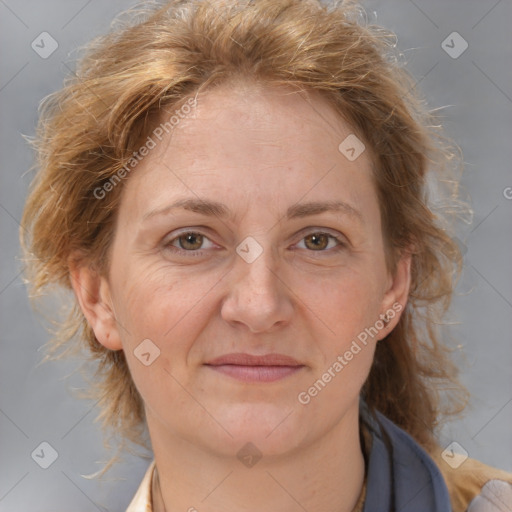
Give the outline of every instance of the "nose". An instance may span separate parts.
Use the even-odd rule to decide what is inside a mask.
[[[222,304],[221,315],[225,321],[233,324],[244,325],[252,333],[270,332],[282,327],[290,322],[294,310],[291,298],[293,295],[286,283],[275,256],[270,249],[265,249],[254,261],[249,262],[237,255],[235,260],[234,267],[228,275],[228,293]]]

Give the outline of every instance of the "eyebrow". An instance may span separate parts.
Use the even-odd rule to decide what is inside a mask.
[[[190,198],[179,200],[165,207],[153,210],[143,215],[142,220],[143,222],[156,216],[165,215],[177,209],[182,209],[209,216],[216,216],[222,219],[235,219],[233,212],[224,204],[214,200]],[[320,214],[326,212],[340,212],[354,218],[364,224],[364,218],[360,211],[350,204],[343,201],[315,201],[311,202],[294,204],[287,209],[286,216],[288,220]]]

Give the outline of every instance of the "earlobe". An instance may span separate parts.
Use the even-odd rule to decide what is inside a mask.
[[[405,308],[408,298],[411,280],[411,270],[412,256],[410,252],[402,254],[397,264],[394,276],[391,276],[389,288],[385,292],[382,303],[382,315],[388,319],[379,339],[381,339],[388,335],[396,326]]]
[[[109,283],[106,278],[100,275],[97,271],[87,264],[78,263],[76,259],[69,262],[70,277],[73,289],[81,309],[89,324],[93,330],[97,339],[102,345],[111,350],[118,350],[122,349],[122,343],[120,338],[111,298]]]

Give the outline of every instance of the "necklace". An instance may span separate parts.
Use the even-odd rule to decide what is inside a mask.
[[[163,498],[160,486],[158,473],[156,465],[155,466],[152,479],[152,483],[151,502],[153,512],[167,512]]]
[[[151,503],[153,512],[167,512],[161,491],[157,469],[155,464],[152,480]],[[362,489],[357,503],[355,507],[352,512],[362,512],[366,496],[366,471],[365,476],[363,483]]]

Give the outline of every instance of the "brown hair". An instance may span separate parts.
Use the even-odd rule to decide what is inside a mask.
[[[64,88],[45,99],[35,141],[39,170],[27,200],[22,222],[21,237],[26,259],[28,281],[36,295],[54,283],[71,290],[68,258],[77,249],[102,272],[108,271],[108,253],[123,184],[113,187],[99,200],[94,193],[122,170],[154,126],[154,120],[164,107],[177,108],[198,91],[242,77],[270,85],[286,85],[322,94],[363,140],[372,155],[385,237],[390,250],[389,266],[392,271],[400,251],[413,249],[411,296],[397,327],[377,346],[373,366],[361,393],[370,407],[378,409],[430,450],[435,444],[433,433],[439,418],[462,411],[467,395],[456,379],[457,372],[436,326],[448,308],[461,259],[458,247],[448,234],[448,217],[461,211],[454,172],[460,169],[457,149],[446,141],[410,77],[397,60],[394,34],[366,23],[359,7],[351,1],[328,6],[314,0],[199,1],[183,0],[140,11],[142,16],[91,42],[73,77],[67,79]],[[98,399],[104,428],[112,427],[125,438],[139,443],[145,419],[142,400],[130,376],[123,351],[111,351],[100,345],[75,300],[52,341],[49,357],[64,347],[66,353],[81,345],[70,340],[81,340],[99,366],[90,394]],[[430,169],[453,211],[445,208],[435,212],[429,200],[427,177]],[[450,401],[443,401],[439,391],[444,388]]]

